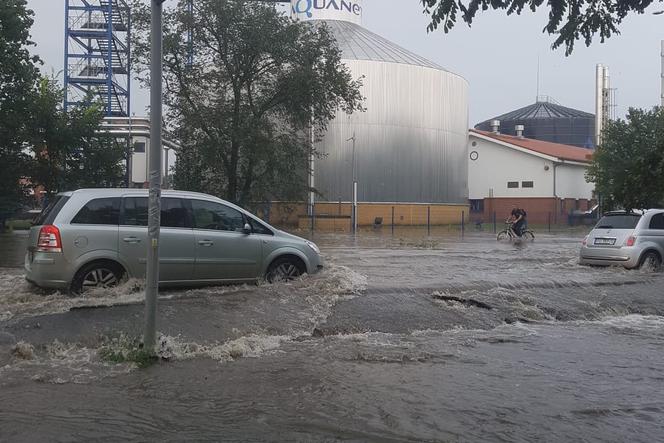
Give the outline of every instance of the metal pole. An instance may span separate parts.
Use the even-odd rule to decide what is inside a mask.
[[[69,107],[68,104],[69,72],[68,62],[69,54],[69,0],[65,0],[65,30],[64,53],[64,70],[63,68],[64,76],[64,110],[68,111]]]
[[[354,182],[353,185],[353,233],[356,233],[357,231],[358,222],[357,218],[357,208],[358,210],[357,201],[357,182]]]
[[[498,233],[497,232],[497,215],[495,211],[493,213],[493,224],[494,234]]]
[[[661,101],[661,106],[664,107],[664,40],[662,40],[661,43],[661,74],[660,72],[661,78],[661,85],[660,89]]]
[[[313,106],[311,112],[310,142],[311,143],[310,148],[311,148],[309,160],[309,166],[310,170],[309,183],[310,190],[309,197],[309,214],[312,218],[311,222],[313,227],[313,222],[315,199],[315,194],[314,190],[315,186],[315,162],[314,151],[315,141],[314,122],[315,124]]]
[[[430,206],[428,206],[427,209],[427,232],[430,237],[431,231],[431,221],[430,223],[431,217],[430,217],[431,215]]]
[[[146,286],[145,315],[144,348],[147,353],[154,354],[156,341],[156,317],[159,275],[159,251],[162,165],[161,159],[162,151],[162,141],[161,137],[162,117],[162,5],[165,0],[152,0],[151,9],[151,70],[150,79],[151,83],[150,96],[150,135],[149,168],[149,191],[147,265]]]
[[[165,189],[169,189],[169,182],[168,178],[169,168],[169,150],[166,146],[164,149],[164,161],[163,182],[163,188]]]
[[[356,159],[355,155],[356,139],[355,132],[353,132],[353,136],[346,141],[352,141],[352,180],[353,184],[352,207],[352,228],[354,234],[357,230],[357,190],[356,167]]]
[[[394,233],[395,215],[395,208],[396,207],[392,206],[391,211],[391,229],[393,235]]]
[[[126,176],[127,174],[126,183],[126,187],[131,189],[132,179],[132,162],[133,158],[132,141],[132,137],[131,133],[132,129],[132,119],[130,114],[127,119],[129,124],[128,129],[127,145]]]
[[[465,234],[465,211],[462,211],[461,229],[462,237],[463,238]]]

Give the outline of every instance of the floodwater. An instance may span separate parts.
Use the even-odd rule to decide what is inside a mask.
[[[143,317],[142,294],[139,281],[78,299],[29,287],[16,267],[0,268],[0,441],[167,440],[326,441],[660,441],[664,433],[664,275],[653,272],[581,267],[576,263],[581,234],[542,235],[532,244],[497,243],[491,234],[435,232],[429,237],[416,229],[395,234],[367,232],[355,237],[335,235],[315,236],[328,262],[324,272],[287,284],[162,291],[159,306],[159,352],[164,360],[146,369],[103,361],[98,352],[103,345],[141,335]]]

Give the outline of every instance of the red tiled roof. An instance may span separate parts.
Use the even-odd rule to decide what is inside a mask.
[[[497,134],[491,132],[471,129],[472,132],[525,149],[553,157],[563,160],[589,163],[592,158],[592,151],[588,149],[567,145],[549,142],[526,138],[522,138],[509,135]]]

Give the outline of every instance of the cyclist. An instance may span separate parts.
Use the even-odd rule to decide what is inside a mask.
[[[518,237],[521,237],[526,227],[527,222],[526,219],[527,215],[526,211],[520,208],[515,208],[511,211],[511,215],[509,220],[512,224],[511,229],[514,234]]]

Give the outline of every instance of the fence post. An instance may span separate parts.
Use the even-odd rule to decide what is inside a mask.
[[[391,211],[391,231],[393,235],[394,233],[395,215],[395,208],[396,207],[392,206]]]
[[[427,208],[427,227],[428,235],[430,236],[431,229],[430,222],[430,217],[431,213],[430,209],[431,209],[429,205]]]
[[[465,211],[462,211],[461,229],[462,238],[464,237],[465,233]]]
[[[494,210],[493,217],[493,229],[495,235],[497,232],[497,215],[495,211]]]
[[[315,205],[312,205],[311,214],[311,232],[313,236],[315,229]]]

